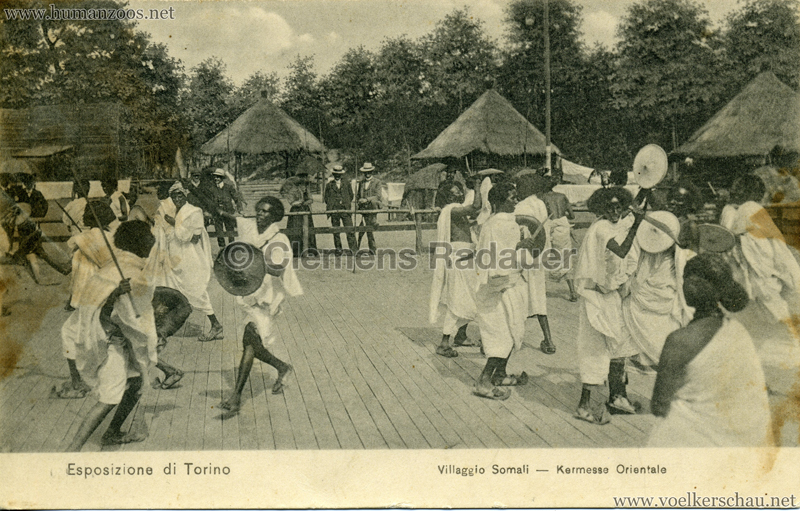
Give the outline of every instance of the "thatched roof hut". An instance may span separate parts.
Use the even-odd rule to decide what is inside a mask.
[[[435,163],[425,167],[409,177],[406,181],[405,186],[405,191],[416,190],[420,189],[435,190],[438,188],[440,181],[440,174],[447,166],[441,163]]]
[[[672,154],[697,158],[730,158],[766,155],[777,146],[781,146],[785,152],[800,152],[800,95],[788,86],[784,84],[771,72],[766,72],[759,75],[704,125],[694,133],[688,141],[676,149]]]
[[[212,155],[233,153],[246,154],[290,153],[299,151],[316,152],[324,152],[325,148],[318,139],[283,111],[266,99],[262,98],[227,127],[200,147],[202,153]]]
[[[427,148],[411,157],[417,159],[426,159],[461,158],[473,152],[503,156],[536,155],[543,155],[546,149],[546,137],[513,107],[511,103],[493,89],[489,89],[429,144]],[[559,153],[558,148],[553,145],[551,150],[555,153]]]

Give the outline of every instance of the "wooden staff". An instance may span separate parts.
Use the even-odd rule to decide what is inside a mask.
[[[79,225],[71,216],[61,204],[56,200],[53,200],[56,204],[63,212],[66,216],[79,231],[79,232],[83,232]],[[88,203],[88,198],[87,200],[87,205]]]

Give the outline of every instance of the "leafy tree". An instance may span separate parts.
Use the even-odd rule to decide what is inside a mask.
[[[240,87],[235,88],[231,98],[231,107],[235,116],[239,115],[255,104],[263,97],[271,101],[276,101],[279,92],[280,80],[275,72],[267,74],[257,71],[248,77]]]
[[[800,5],[796,0],[750,0],[742,8],[729,14],[726,23],[726,29],[723,35],[723,46],[726,52],[728,72],[726,78],[730,85],[728,97],[734,95],[747,83],[760,73],[766,71],[771,71],[785,83],[796,89],[800,83],[800,24],[798,20],[798,9]]]
[[[549,24],[551,64],[551,113],[553,141],[569,155],[585,152],[577,149],[576,145],[585,142],[584,128],[604,98],[596,98],[597,94],[607,89],[606,84],[591,83],[603,80],[600,76],[583,76],[591,70],[585,61],[583,45],[580,41],[581,7],[568,0],[549,0]],[[546,124],[546,113],[544,53],[544,0],[516,0],[506,8],[507,37],[499,79],[501,90],[520,112],[543,132]]]
[[[617,47],[618,62],[611,86],[614,98],[613,103],[616,108],[627,110],[631,114],[633,123],[626,135],[638,145],[655,141],[669,150],[674,143],[686,138],[710,116],[721,88],[718,78],[720,62],[715,51],[718,47],[718,35],[712,31],[706,11],[699,5],[689,0],[645,0],[630,6],[617,31],[621,41]]]
[[[41,19],[13,20],[3,17],[0,22],[0,105],[14,108],[65,103],[120,102],[126,106],[123,127],[136,150],[162,161],[165,154],[174,153],[182,123],[178,103],[178,93],[183,83],[183,72],[180,63],[168,55],[165,46],[151,44],[148,34],[136,30],[135,22],[115,19],[90,19],[66,20]],[[106,0],[95,0],[56,5],[60,8],[105,10],[125,8],[125,3]],[[16,0],[4,3],[4,8],[48,9],[49,5],[40,1]]]
[[[314,56],[298,56],[288,67],[290,71],[284,82],[282,94],[280,94],[280,106],[293,118],[310,131],[318,134],[321,138],[325,121],[321,107],[321,95],[317,75],[314,69]]]
[[[370,125],[373,118],[373,102],[377,94],[374,55],[360,46],[348,51],[330,73],[320,81],[320,86],[324,110],[327,114],[335,142],[342,147],[355,148],[363,148],[364,144],[370,146],[374,141],[374,134]]]
[[[380,147],[376,149],[382,157],[390,156],[399,149],[404,149],[406,157],[422,145],[424,141],[433,138],[437,133],[431,133],[425,112],[423,78],[425,70],[425,63],[419,45],[405,37],[384,40],[375,60],[376,96],[374,102],[375,120],[373,126]]]
[[[192,146],[196,149],[222,130],[235,119],[236,113],[229,104],[230,98],[234,89],[234,85],[226,75],[226,65],[216,57],[210,57],[191,69],[188,88],[181,100],[190,125]]]
[[[497,51],[496,45],[486,35],[483,29],[483,22],[472,16],[468,8],[454,10],[438,23],[433,32],[420,40],[422,51],[426,66],[424,78],[425,94],[429,104],[443,107],[443,113],[449,113],[449,123],[485,91],[487,82],[495,78]]]

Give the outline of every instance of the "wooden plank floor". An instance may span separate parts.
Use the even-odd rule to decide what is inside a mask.
[[[510,400],[497,402],[474,397],[470,391],[486,360],[476,348],[460,348],[458,358],[445,359],[434,354],[441,335],[440,326],[427,324],[427,308],[431,273],[423,257],[415,270],[298,270],[306,294],[287,300],[275,323],[275,341],[268,349],[295,367],[282,396],[270,393],[276,374],[274,368],[256,361],[247,384],[240,413],[232,416],[217,406],[232,390],[241,353],[242,315],[235,307],[233,298],[212,281],[210,289],[213,304],[226,332],[223,340],[200,344],[195,338],[210,325],[202,314],[195,312],[162,353],[163,360],[184,370],[185,378],[171,390],[148,389],[126,425],[150,433],[145,442],[102,450],[160,451],[177,450],[512,448],[563,447],[642,447],[655,420],[653,415],[615,416],[611,424],[599,428],[572,417],[580,392],[575,336],[577,329],[577,304],[568,302],[566,284],[548,281],[548,315],[558,352],[550,357],[537,349],[542,335],[537,321],[530,319],[523,349],[511,357],[509,371],[526,371],[532,378],[527,386],[514,389]],[[10,268],[17,282],[8,299],[13,315],[3,319],[3,361],[14,368],[0,383],[0,448],[6,452],[53,452],[65,449],[94,399],[61,400],[49,397],[50,389],[68,379],[68,367],[60,352],[60,329],[69,314],[62,309],[67,297],[67,282],[52,287],[37,287],[20,268]],[[655,377],[631,373],[630,393],[647,407]],[[789,420],[783,445],[797,445],[797,422]],[[109,418],[83,448],[88,451],[101,450],[99,440]],[[478,338],[477,327],[469,326],[469,336]]]

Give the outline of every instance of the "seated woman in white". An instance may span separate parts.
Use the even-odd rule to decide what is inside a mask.
[[[766,446],[773,444],[769,407],[764,375],[751,339],[746,329],[736,320],[727,316],[727,312],[737,312],[747,306],[748,298],[742,286],[732,280],[730,268],[722,258],[713,254],[701,254],[687,262],[684,275],[684,294],[688,305],[696,308],[692,322],[669,335],[662,351],[651,403],[652,413],[661,418],[651,432],[648,445],[657,447]]]

